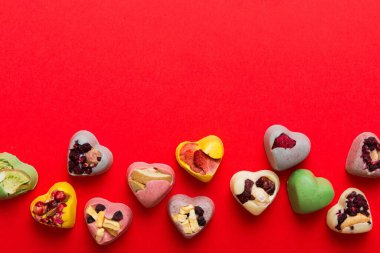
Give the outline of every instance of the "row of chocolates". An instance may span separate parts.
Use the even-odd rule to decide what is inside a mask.
[[[276,196],[280,186],[279,178],[272,170],[255,171],[240,171],[234,174],[230,182],[230,189],[237,202],[254,215],[259,215],[272,203]],[[175,176],[173,169],[166,164],[137,162],[130,165],[127,171],[127,181],[135,196],[144,207],[151,208],[161,202],[173,187]],[[203,182],[209,182],[216,173],[224,155],[224,145],[219,137],[211,135],[194,142],[186,141],[179,144],[175,153],[178,164],[194,177]],[[122,203],[113,203],[101,198],[93,198],[86,205],[84,217],[91,233],[98,244],[106,244],[114,240],[128,228],[132,220],[132,210]],[[275,171],[281,171],[294,167],[305,159],[310,154],[311,144],[309,138],[304,134],[291,131],[280,125],[274,125],[268,128],[264,136],[264,147],[271,166]],[[76,133],[70,141],[68,153],[68,173],[73,176],[92,176],[101,174],[112,168],[113,156],[109,149],[101,145],[93,134],[88,131],[83,130]],[[44,195],[40,196],[33,201],[30,207],[31,214],[37,222],[54,227],[69,228],[74,226],[76,213],[76,195],[72,186],[64,181],[56,184]],[[330,204],[334,196],[333,186],[327,179],[315,177],[311,170],[299,169],[293,172],[288,180],[287,188],[289,200],[294,211],[301,214],[314,212],[323,208]],[[368,202],[363,192],[355,188],[348,188],[341,196],[337,204],[328,211],[327,224],[332,230],[342,233],[363,233],[372,229],[372,218]],[[214,213],[214,205],[211,199],[203,196],[194,198],[179,194],[169,200],[168,209],[172,220],[178,229],[188,239],[197,234],[207,225]],[[38,180],[38,174],[33,167],[20,161],[14,156],[8,153],[0,153],[0,199],[8,199],[34,189]],[[353,142],[346,161],[346,171],[354,175],[371,178],[380,177],[380,143],[373,133],[366,132],[359,135]]]

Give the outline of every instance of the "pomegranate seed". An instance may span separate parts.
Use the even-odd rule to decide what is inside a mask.
[[[66,198],[66,194],[62,191],[57,191],[54,195],[54,199],[58,202],[64,201]]]
[[[67,205],[64,203],[60,203],[57,208],[57,212],[62,212],[63,210]]]
[[[44,203],[40,201],[36,203],[33,209],[33,213],[35,213],[37,215],[43,215],[46,211],[46,207]]]

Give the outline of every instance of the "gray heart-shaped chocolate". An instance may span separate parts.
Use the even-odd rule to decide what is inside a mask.
[[[70,141],[68,155],[68,171],[70,175],[75,176],[91,176],[101,174],[105,172],[112,166],[113,160],[113,156],[110,150],[104,146],[100,145],[95,135],[90,132],[85,130],[81,130],[74,134]]]
[[[345,167],[347,172],[353,175],[364,177],[373,178],[380,178],[380,143],[378,137],[374,133],[368,132],[364,132],[357,136],[353,142],[349,151],[346,161],[346,165]]]
[[[210,221],[214,213],[214,203],[210,198],[203,196],[192,198],[186,195],[181,194],[177,194],[172,197],[169,201],[168,206],[168,211],[172,221],[176,227],[183,236],[188,239],[192,238],[204,229]]]
[[[267,129],[264,136],[264,146],[267,156],[272,168],[278,171],[282,171],[292,167],[302,162],[308,155],[310,153],[311,145],[309,138],[305,135],[301,133],[293,132],[289,130],[285,127],[280,125],[273,125]]]

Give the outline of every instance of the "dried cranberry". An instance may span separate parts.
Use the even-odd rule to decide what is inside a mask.
[[[89,143],[85,143],[81,145],[80,144],[79,149],[83,152],[81,153],[86,153],[92,149],[92,147]]]
[[[53,224],[56,225],[62,225],[63,223],[63,222],[62,218],[60,214],[55,214],[53,218],[52,219]]]
[[[380,142],[379,144],[375,137],[367,137],[363,142],[362,150],[362,154],[361,156],[363,160],[363,161],[366,165],[366,168],[371,172],[376,171],[374,170],[380,169],[380,160],[378,161],[372,161],[372,159],[370,155],[370,152],[376,150],[377,152],[380,151]]]
[[[88,143],[81,144],[80,145],[78,141],[74,141],[76,142],[70,150],[69,154],[68,169],[70,173],[82,175],[83,174],[90,174],[92,173],[92,169],[88,164],[86,160],[86,153],[90,151],[93,147]]]
[[[200,206],[196,206],[194,207],[195,213],[195,214],[199,216],[203,216],[204,212],[204,211]]]
[[[337,214],[337,218],[338,224],[335,229],[341,230],[341,225],[349,215],[351,217],[355,216],[359,213],[360,213],[368,217],[369,215],[369,211],[368,213],[369,208],[367,200],[366,200],[362,194],[358,194],[354,191],[353,190],[346,198],[346,206],[343,212]]]
[[[241,204],[243,204],[250,200],[253,200],[256,199],[252,196],[251,191],[254,184],[253,180],[247,179],[245,181],[244,192],[238,195],[237,196],[237,197]]]
[[[84,173],[87,174],[91,174],[92,172],[92,168],[91,167],[88,167],[84,168]]]
[[[197,222],[199,226],[205,226],[206,225],[206,221],[204,217],[202,216],[198,216],[197,218]]]
[[[40,216],[44,214],[46,212],[46,208],[45,203],[44,203],[40,201],[38,201],[33,208],[33,213],[37,215],[41,215]]]
[[[56,208],[58,206],[58,202],[54,200],[50,201],[47,203],[48,210],[50,210]]]
[[[117,221],[121,221],[123,219],[123,215],[121,211],[116,211],[113,216],[112,219],[112,220]]]
[[[92,216],[88,216],[86,220],[87,224],[91,224],[91,223],[95,222],[95,221]]]
[[[73,172],[76,174],[83,174],[83,169],[79,166],[77,166],[73,168]]]
[[[69,159],[72,161],[78,161],[80,157],[80,153],[76,152],[77,151],[73,151],[69,153]]]
[[[276,188],[274,182],[272,181],[268,178],[264,176],[262,177],[260,177],[256,182],[256,186],[261,188],[265,190],[264,191],[270,195],[273,195]]]
[[[63,210],[67,205],[64,203],[60,203],[57,208],[57,212],[61,213]]]
[[[296,141],[292,139],[287,135],[284,133],[283,133],[277,137],[274,141],[272,148],[272,149],[279,148],[283,148],[288,149],[292,148],[296,145]]]
[[[97,204],[95,208],[95,210],[98,214],[100,211],[103,211],[107,208],[105,206],[101,204]]]
[[[54,194],[54,200],[56,200],[58,202],[64,201],[66,198],[66,194],[62,191],[56,191]]]

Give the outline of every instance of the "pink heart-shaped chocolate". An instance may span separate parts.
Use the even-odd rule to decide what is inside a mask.
[[[104,146],[100,145],[96,137],[90,132],[85,130],[81,130],[74,134],[70,141],[68,155],[68,171],[70,175],[75,176],[91,176],[100,174],[105,172],[112,166],[113,160],[113,156],[110,150]]]
[[[175,179],[174,171],[171,167],[165,164],[157,163],[150,164],[143,162],[135,162],[130,165],[127,170],[127,180],[130,187],[132,191],[141,204],[145,207],[150,208],[156,205],[169,193],[173,186]]]
[[[91,199],[86,203],[84,213],[85,220],[90,233],[95,240],[99,245],[103,245],[108,244],[121,236],[129,227],[132,221],[133,215],[131,209],[126,205],[122,203],[114,203],[102,198],[97,197]]]
[[[380,143],[378,137],[374,133],[368,132],[364,132],[357,136],[353,142],[349,151],[346,161],[346,165],[345,167],[347,172],[353,175],[370,178],[376,178],[380,177]]]
[[[279,171],[285,170],[294,166],[302,162],[307,157],[309,153],[311,148],[311,144],[309,138],[305,135],[301,133],[293,132],[289,130],[285,127],[280,125],[273,125],[267,129],[264,136],[264,147],[269,161],[273,169]]]
[[[210,198],[203,196],[192,198],[186,195],[181,194],[177,194],[172,197],[169,201],[168,206],[168,211],[171,219],[180,233],[186,238],[189,239],[193,237],[203,230],[207,225],[210,221],[214,213],[214,203]]]

